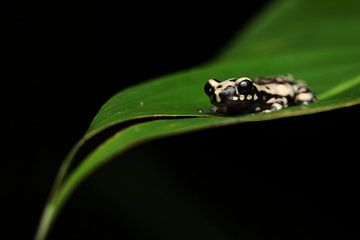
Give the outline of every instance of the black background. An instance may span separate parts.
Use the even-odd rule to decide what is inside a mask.
[[[173,179],[199,200],[223,234],[221,239],[237,239],[241,237],[252,239],[314,239],[333,236],[343,237],[358,234],[359,214],[358,198],[357,153],[352,138],[357,136],[359,106],[351,108],[309,116],[204,131],[149,143],[130,151],[123,157],[124,161],[114,161],[86,181],[66,206],[51,235],[51,239],[196,239],[200,238],[218,239],[218,234],[212,234],[212,229],[192,221],[191,212],[183,215],[183,219],[169,213],[172,205],[161,208],[161,202],[168,198],[146,181],[136,184],[129,181],[147,176],[142,169],[154,169],[150,174],[171,172],[165,179]],[[21,5],[1,6],[1,73],[2,149],[2,179],[3,219],[7,222],[4,235],[8,232],[13,239],[29,239],[33,236],[40,214],[56,172],[65,155],[86,130],[91,120],[101,105],[115,93],[127,86],[158,76],[201,64],[217,54],[233,35],[265,6],[266,1],[254,1],[244,4],[208,3],[204,6],[177,2],[159,5],[139,3],[132,5],[117,3],[104,3],[77,5]],[[159,224],[150,225],[151,220],[134,220],[134,212],[108,199],[115,199],[129,188],[136,192],[146,192],[126,201],[138,203],[132,207]],[[123,169],[133,169],[133,177],[123,178],[117,174]],[[139,198],[153,199],[151,203],[139,203]],[[243,140],[241,146],[233,137]],[[161,222],[167,230],[161,233]]]

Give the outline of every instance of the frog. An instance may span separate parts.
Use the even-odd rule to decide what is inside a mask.
[[[286,75],[257,77],[253,79],[246,77],[238,77],[232,78],[222,81],[215,79],[209,79],[204,86],[204,90],[213,106],[211,111],[215,114],[226,115],[234,115],[246,113],[252,113],[263,112],[267,113],[280,110],[290,106],[301,105],[307,105],[317,101],[317,99],[313,91],[302,81],[295,80],[291,74]]]

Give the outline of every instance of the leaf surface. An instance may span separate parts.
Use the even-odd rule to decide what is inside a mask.
[[[73,149],[65,160],[55,183],[38,230],[37,239],[44,239],[65,201],[82,181],[105,163],[132,147],[153,139],[209,128],[254,121],[262,121],[321,112],[354,105],[360,103],[360,35],[360,18],[357,11],[360,7],[360,2],[354,0],[342,1],[308,1],[293,0],[289,1],[279,1],[272,4],[254,20],[244,32],[240,33],[218,58],[203,66],[148,81],[121,91],[110,99],[98,112],[86,134]],[[305,81],[318,96],[319,102],[306,106],[298,106],[267,114],[242,115],[233,117],[222,117],[209,115],[199,112],[199,109],[208,109],[212,106],[203,91],[203,85],[209,78],[226,79],[231,77],[244,76],[253,77],[267,75],[278,75],[290,73],[296,78]],[[92,151],[70,173],[68,170],[75,154],[84,143],[98,133],[110,127],[123,123],[129,124]],[[139,123],[133,120],[144,121]]]

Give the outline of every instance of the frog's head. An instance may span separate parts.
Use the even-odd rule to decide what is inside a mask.
[[[254,85],[251,79],[246,77],[239,78],[232,78],[221,82],[215,79],[208,80],[204,87],[205,92],[209,97],[213,105],[218,106],[229,106],[238,105],[236,106],[244,105],[244,106],[257,99],[257,89]]]

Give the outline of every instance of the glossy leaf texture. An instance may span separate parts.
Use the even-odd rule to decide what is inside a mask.
[[[360,103],[360,34],[360,17],[357,10],[360,6],[360,2],[354,0],[338,1],[283,0],[271,4],[242,32],[238,35],[219,57],[207,64],[196,68],[151,80],[121,91],[110,99],[100,110],[92,122],[89,130],[69,154],[60,170],[42,218],[36,239],[44,239],[65,201],[83,180],[104,164],[128,149],[149,140],[202,129],[252,121],[260,121],[321,112],[354,105]],[[212,106],[203,91],[203,84],[210,78],[224,79],[232,77],[243,76],[253,77],[267,75],[278,75],[292,73],[295,78],[305,81],[318,96],[319,102],[306,106],[291,107],[287,109],[267,114],[242,115],[233,117],[222,117],[202,114],[198,109],[208,109]],[[125,126],[93,150],[70,172],[69,169],[75,154],[84,143],[99,133],[112,126],[121,124]]]

